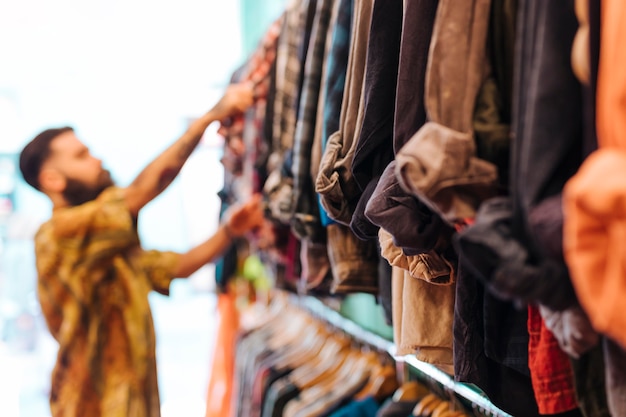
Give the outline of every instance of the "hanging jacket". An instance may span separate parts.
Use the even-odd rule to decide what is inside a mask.
[[[476,145],[472,126],[477,96],[490,70],[486,49],[491,0],[480,0],[457,2],[450,0],[441,0],[437,12],[429,58],[426,82],[426,106],[428,121],[400,150],[396,156],[396,174],[403,189],[414,195],[452,224],[474,216],[478,205],[496,192],[497,169],[493,164],[476,156]]]
[[[359,191],[351,172],[351,168],[357,138],[358,138],[362,113],[362,90],[368,44],[368,40],[374,0],[355,0],[353,20],[345,88],[340,117],[340,128],[328,138],[321,161],[318,175],[315,181],[315,191],[320,194],[320,202],[328,214],[332,219],[345,225],[349,225]]]
[[[440,216],[435,213],[416,197],[403,190],[394,174],[395,161],[391,161],[383,171],[380,178],[370,182],[365,189],[356,207],[350,227],[364,239],[376,234],[380,226],[393,235],[394,241],[407,255],[415,255],[431,251],[445,249],[447,240],[454,230],[442,221]],[[438,0],[414,1],[405,2],[404,7],[395,107],[393,141],[394,152],[398,151],[423,124],[426,118],[424,106],[424,85],[429,47],[438,4]],[[406,223],[397,222],[398,217],[407,219]]]
[[[339,0],[336,4],[334,20],[331,24],[331,30],[325,67],[323,85],[320,97],[322,106],[320,109],[321,117],[318,112],[318,125],[316,129],[316,139],[319,143],[314,145],[311,173],[312,177],[315,181],[319,173],[322,155],[325,150],[326,144],[330,135],[339,129],[340,117],[346,79],[347,66],[348,62],[353,12],[353,0]],[[320,220],[322,225],[326,226],[334,222],[328,215],[321,203],[318,194],[317,198],[320,214]]]
[[[387,230],[393,237],[395,245],[402,248],[403,252],[409,255],[415,255],[444,250],[449,244],[453,229],[443,223],[439,216],[432,216],[430,211],[422,205],[412,196],[406,194],[396,181],[394,173],[395,165],[395,160],[384,171],[365,208],[365,214],[372,223]]]
[[[524,0],[519,2],[520,10],[516,61],[515,94],[513,117],[515,138],[511,158],[510,201],[500,198],[485,202],[479,211],[484,217],[477,215],[475,224],[465,229],[455,237],[457,250],[466,254],[461,259],[492,291],[502,297],[526,302],[537,302],[558,311],[577,303],[567,269],[562,259],[548,256],[542,242],[534,233],[539,229],[530,222],[540,217],[532,211],[545,209],[554,211],[555,224],[562,223],[559,208],[551,205],[541,206],[542,202],[559,194],[568,178],[574,173],[582,158],[581,91],[580,85],[573,75],[570,63],[570,49],[577,26],[572,3],[565,10],[562,4],[537,0]],[[559,241],[548,244],[559,246]]]
[[[316,0],[293,0],[287,6],[277,45],[275,90],[274,94],[271,149],[267,164],[267,177],[263,186],[263,191],[268,197],[268,204],[271,217],[288,226],[293,218],[294,209],[291,198],[293,187],[292,166],[294,140],[304,68],[313,21],[316,4]]]
[[[351,170],[355,180],[361,191],[365,188],[375,175],[380,175],[384,169],[394,156],[392,143],[393,137],[394,107],[395,102],[402,22],[402,0],[377,0],[374,5],[370,30],[363,88],[363,118],[356,144]]]
[[[315,131],[315,124],[317,116],[318,103],[328,30],[334,0],[318,0],[314,16],[304,70],[302,74],[303,83],[298,108],[298,114],[293,142],[293,161],[291,167],[293,186],[290,205],[294,211],[291,223],[294,234],[302,239],[311,239],[318,242],[325,238],[322,224],[320,223],[316,196],[313,189],[313,181],[310,175],[311,155]]]
[[[439,1],[435,0],[411,1],[406,0],[404,9],[396,94],[394,121],[394,154],[398,152],[402,147],[426,121],[425,98],[425,85],[427,65],[434,23]]]

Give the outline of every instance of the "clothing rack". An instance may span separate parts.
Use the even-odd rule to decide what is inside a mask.
[[[393,343],[365,329],[353,321],[342,316],[339,312],[328,306],[319,299],[311,296],[299,296],[291,295],[291,302],[310,312],[314,316],[323,320],[338,329],[350,335],[355,339],[380,351],[386,352],[393,357],[397,364],[404,368],[404,373],[414,374],[418,380],[452,400],[461,403],[467,410],[471,410],[475,416],[488,417],[514,417],[499,409],[484,396],[465,385],[457,382],[452,378],[432,365],[418,360],[413,355],[400,356],[396,355],[396,349]]]

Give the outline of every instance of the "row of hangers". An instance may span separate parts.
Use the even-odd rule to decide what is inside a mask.
[[[292,367],[292,382],[302,391],[307,403],[319,400],[330,392],[342,393],[342,387],[358,385],[359,381],[365,384],[353,397],[354,401],[373,396],[381,404],[386,400],[416,402],[412,415],[418,417],[459,417],[467,415],[457,402],[447,400],[436,394],[425,385],[413,380],[405,380],[405,374],[391,354],[393,343],[363,330],[360,326],[344,318],[340,314],[321,303],[303,302],[303,298],[278,292],[271,300],[265,312],[255,317],[263,317],[264,331],[271,333],[266,345],[273,350],[283,350],[279,367]],[[297,406],[285,409],[285,416],[295,415]]]
[[[395,400],[412,397],[421,393],[423,396],[414,409],[424,417],[429,412],[439,411],[433,417],[455,417],[465,415],[464,410],[481,417],[513,417],[492,404],[487,398],[462,384],[456,383],[451,377],[429,364],[418,361],[414,356],[401,357],[395,356],[395,345],[390,341],[370,332],[338,313],[337,306],[331,307],[317,298],[308,296],[300,296],[280,291],[272,295],[270,304],[284,312],[287,307],[295,307],[311,320],[322,324],[332,334],[336,335],[340,334],[351,340],[352,345],[359,345],[361,350],[377,352],[378,359],[386,363],[384,375],[376,386],[382,388],[377,392],[370,391],[377,399],[386,397],[396,387],[390,396]],[[422,401],[432,401],[429,407],[422,405]],[[431,406],[437,404],[439,408],[431,411]],[[411,374],[419,374],[418,381]],[[440,402],[434,402],[433,397],[439,398]],[[422,387],[416,391],[416,384]]]
[[[468,415],[454,402],[445,400],[440,396],[434,393],[424,385],[414,380],[405,382],[402,386],[397,389],[392,398],[394,402],[417,402],[412,411],[412,416],[417,417],[463,417]]]
[[[353,397],[358,400],[371,396],[380,401],[392,395],[398,387],[395,363],[388,353],[374,348],[368,344],[356,339],[351,335],[318,318],[313,314],[288,302],[285,297],[274,297],[265,316],[264,331],[272,333],[266,343],[270,349],[283,352],[278,367],[292,367],[291,380],[301,391],[307,391],[307,401],[312,401],[328,392],[341,391],[341,386],[354,385],[365,382],[362,389]]]

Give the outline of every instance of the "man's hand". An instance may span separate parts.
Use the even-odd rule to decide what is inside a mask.
[[[254,102],[253,88],[250,83],[240,83],[238,84],[232,84],[228,86],[224,94],[221,98],[215,105],[212,110],[216,119],[224,119],[224,118],[245,112]]]
[[[226,223],[229,233],[234,237],[238,237],[242,236],[248,232],[261,227],[264,222],[264,213],[260,193],[253,196],[246,202],[239,206],[235,206],[228,211],[226,218]]]
[[[251,84],[231,84],[215,106],[204,115],[193,122],[183,135],[148,165],[130,185],[126,188],[125,197],[129,210],[133,216],[137,216],[140,209],[164,190],[176,177],[189,156],[198,144],[205,130],[212,122],[217,121],[232,115],[243,113],[253,102],[253,90]]]
[[[261,195],[255,195],[249,200],[241,205],[233,206],[225,215],[226,220],[214,235],[212,235],[209,239],[193,248],[180,256],[179,262],[174,271],[175,276],[183,278],[198,270],[202,266],[217,259],[233,242],[232,238],[242,236],[247,233],[262,226],[264,222],[264,214],[262,208]]]

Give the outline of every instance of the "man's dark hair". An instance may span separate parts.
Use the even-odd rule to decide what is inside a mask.
[[[65,127],[46,129],[40,133],[24,147],[20,154],[19,163],[20,169],[23,177],[26,182],[37,190],[41,190],[39,182],[39,176],[43,163],[47,160],[50,155],[50,142],[62,133],[75,130],[71,127],[67,126]]]

